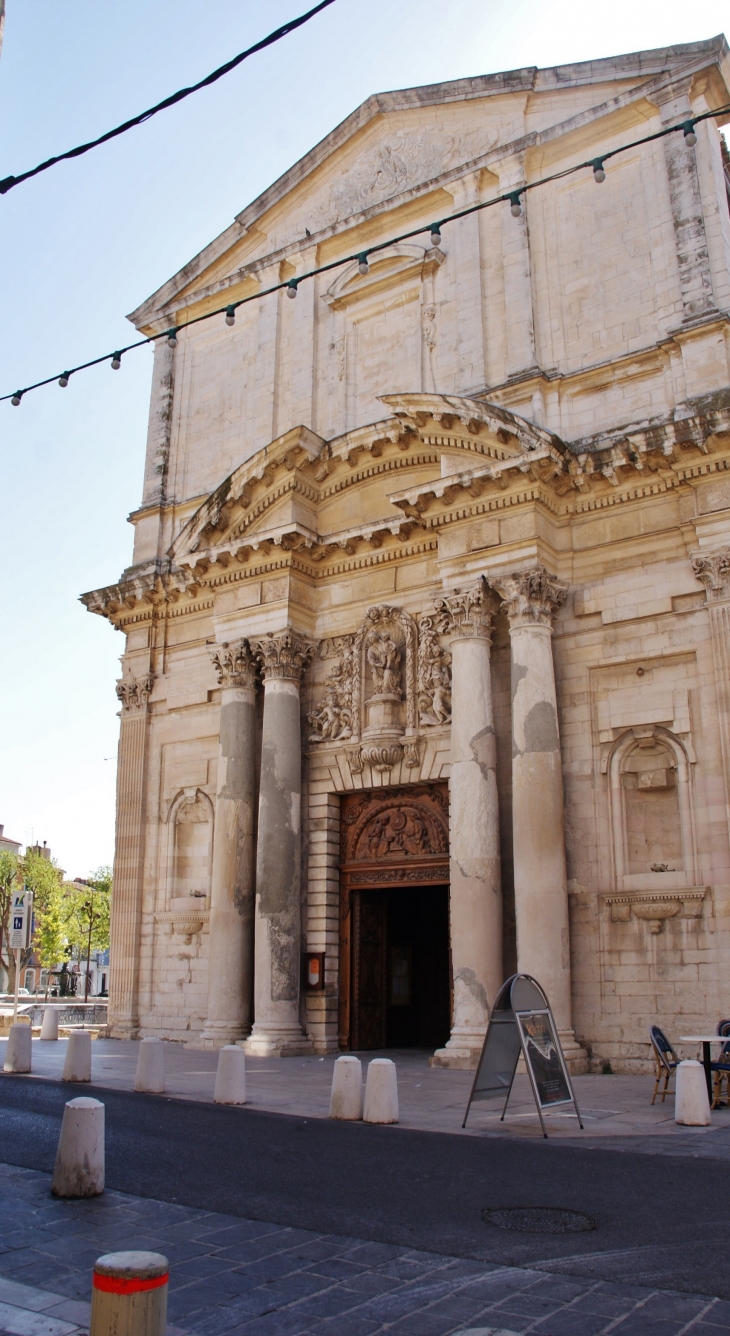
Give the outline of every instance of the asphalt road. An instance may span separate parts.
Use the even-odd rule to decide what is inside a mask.
[[[0,1161],[46,1171],[52,1170],[64,1103],[79,1094],[96,1096],[106,1105],[107,1185],[123,1192],[239,1216],[510,1265],[540,1267],[549,1271],[730,1297],[730,1276],[726,1265],[730,1209],[730,1164],[692,1157],[647,1155],[504,1139],[457,1138],[444,1134],[302,1118],[97,1088],[0,1076]],[[484,1208],[551,1206],[583,1211],[598,1221],[594,1231],[556,1235],[507,1232],[482,1222]]]

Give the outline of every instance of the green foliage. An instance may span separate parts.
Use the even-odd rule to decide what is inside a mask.
[[[110,867],[102,867],[90,878],[86,886],[70,886],[66,888],[63,899],[64,929],[68,948],[80,958],[86,957],[90,947],[91,953],[108,950],[109,944],[112,876]]]

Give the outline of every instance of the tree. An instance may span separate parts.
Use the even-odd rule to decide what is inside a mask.
[[[87,993],[88,989],[88,964],[92,952],[106,951],[109,947],[112,881],[112,870],[108,867],[101,867],[83,884],[76,884],[66,888],[63,900],[63,923],[69,954],[75,953],[79,959],[87,958]]]
[[[0,966],[5,967],[10,981],[11,970],[10,951],[6,948],[12,893],[18,884],[19,860],[17,856],[9,851],[0,851]]]
[[[47,956],[53,956],[52,941],[53,933],[44,929],[46,918],[52,923],[54,915],[58,913],[58,904],[61,892],[62,872],[55,861],[31,850],[23,856],[17,856],[6,851],[0,852],[0,964],[7,970],[9,991],[14,991],[16,954],[6,946],[12,893],[23,885],[33,892],[33,911],[35,928],[32,946],[20,953],[21,976],[43,937]],[[56,946],[59,952],[49,963],[55,964],[63,953],[63,942],[57,935]]]

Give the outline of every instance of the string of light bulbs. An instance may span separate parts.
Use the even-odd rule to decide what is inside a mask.
[[[50,158],[23,173],[0,179],[0,195],[5,194],[19,184],[47,170],[61,161],[78,157],[143,123],[163,110],[175,105],[197,91],[212,84],[234,69],[250,56],[268,47],[302,26],[322,10],[332,4],[335,0],[322,0],[306,13],[286,23],[193,85],[179,90],[152,107],[93,140]]]
[[[442,239],[441,229],[452,222],[501,203],[509,203],[511,214],[517,218],[522,214],[522,197],[529,191],[590,168],[598,185],[606,181],[605,163],[619,154],[675,133],[682,133],[687,147],[694,148],[697,142],[695,126],[704,120],[730,113],[729,105],[699,115],[560,171],[459,211],[440,221],[425,225],[308,271],[297,278],[288,279],[178,324],[156,335],[149,336],[62,372],[60,376],[53,375],[13,393],[0,396],[0,402],[9,400],[13,406],[19,406],[24,396],[32,391],[56,381],[61,388],[66,388],[72,375],[108,361],[113,370],[120,370],[123,355],[138,348],[164,340],[173,348],[177,346],[177,336],[182,330],[223,315],[227,326],[234,326],[237,308],[282,290],[292,299],[296,298],[299,285],[307,280],[357,261],[359,273],[364,276],[369,272],[370,257],[403,241],[428,233],[433,247],[439,247]]]

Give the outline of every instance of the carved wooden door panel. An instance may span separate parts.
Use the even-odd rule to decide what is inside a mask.
[[[387,927],[385,898],[382,892],[362,890],[353,895],[353,966],[352,1048],[357,1049],[382,1049],[386,1042]]]

